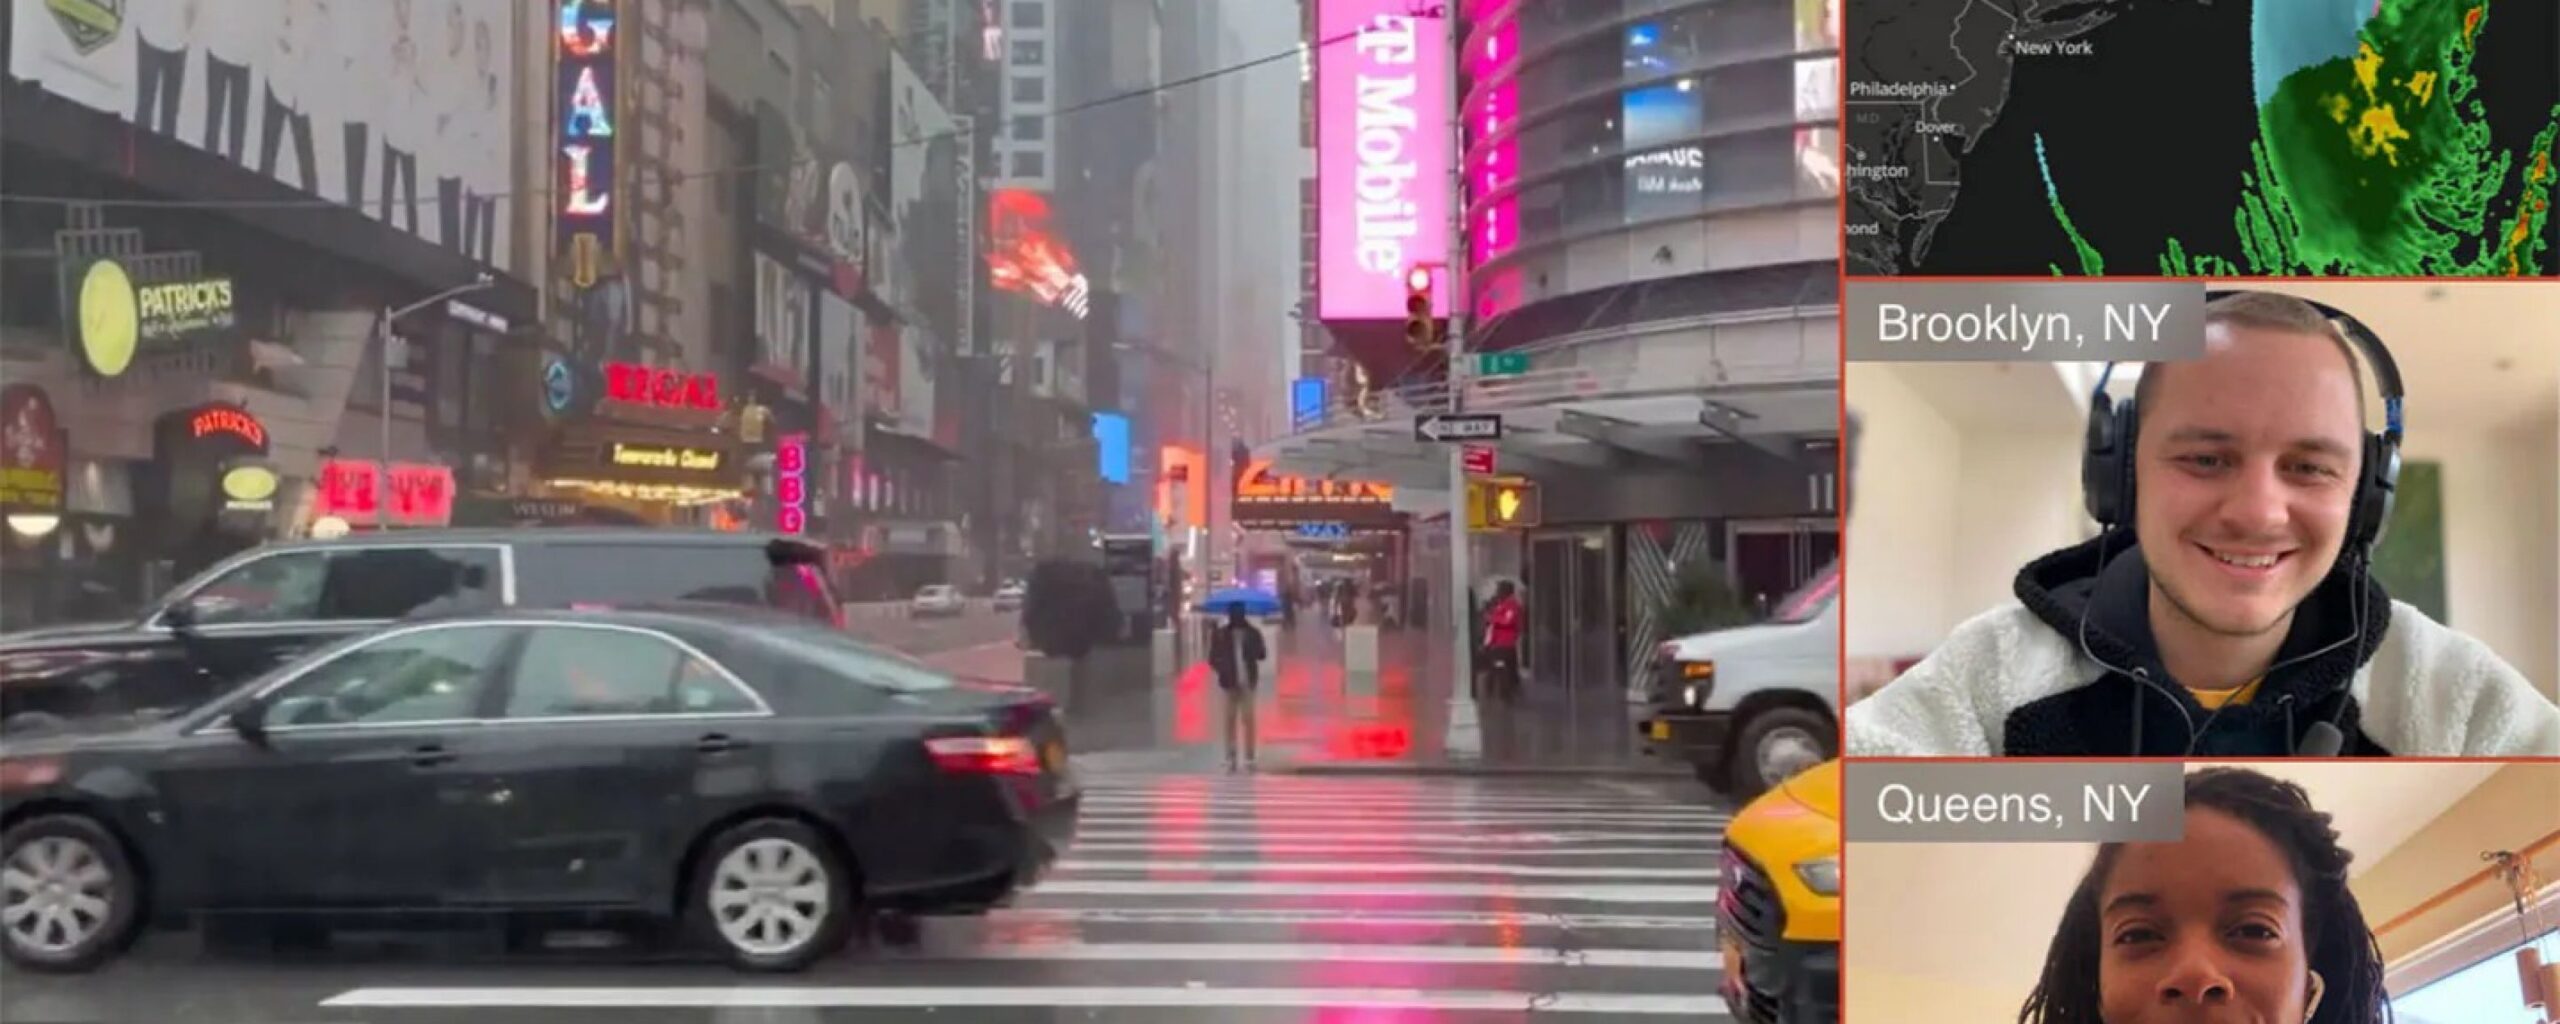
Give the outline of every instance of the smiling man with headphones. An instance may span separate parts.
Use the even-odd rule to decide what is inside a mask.
[[[2031,561],[2014,581],[2018,602],[1963,623],[1934,653],[1846,714],[1847,751],[1860,756],[2560,756],[2560,711],[2487,647],[2390,598],[2371,574],[2371,551],[2388,521],[2401,460],[2402,398],[2399,371],[2377,335],[2341,310],[2262,291],[2210,293],[2202,359],[2148,366],[2129,405],[2094,395],[2082,471],[2085,504],[2104,530],[2097,539]],[[2368,433],[2358,351],[2371,368],[2384,404],[2384,431]]]

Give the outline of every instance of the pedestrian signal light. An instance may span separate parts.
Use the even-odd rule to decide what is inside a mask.
[[[1469,516],[1471,528],[1482,530],[1505,530],[1534,528],[1542,524],[1542,505],[1540,491],[1535,481],[1517,478],[1471,481],[1469,487]]]
[[[1434,292],[1438,283],[1433,268],[1423,265],[1416,265],[1409,270],[1406,279],[1408,296],[1406,305],[1407,313],[1405,332],[1409,345],[1416,350],[1430,350],[1438,347],[1440,340],[1434,313]]]

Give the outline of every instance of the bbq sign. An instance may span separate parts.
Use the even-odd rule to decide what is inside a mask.
[[[805,533],[807,504],[808,434],[796,432],[781,437],[777,444],[774,466],[778,532],[788,535],[797,535]]]
[[[607,274],[618,256],[618,57],[620,37],[616,5],[612,0],[554,0],[554,122],[557,126],[554,210],[558,246],[566,258],[572,282],[581,288],[591,287]]]

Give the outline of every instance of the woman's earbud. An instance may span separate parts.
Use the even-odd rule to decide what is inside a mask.
[[[2315,1017],[2325,992],[2325,981],[2317,971],[2310,971],[2309,976],[2309,994],[2303,1019],[2308,1024]]]

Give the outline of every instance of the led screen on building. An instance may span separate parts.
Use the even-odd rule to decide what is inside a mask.
[[[607,0],[557,0],[556,8],[554,123],[558,129],[554,213],[561,250],[567,259],[571,281],[587,288],[607,274],[620,250],[617,209],[619,116],[617,69],[619,37],[615,5]]]
[[[999,189],[989,195],[989,244],[986,256],[990,283],[996,288],[1029,296],[1043,304],[1063,309],[1080,320],[1089,313],[1089,283],[1067,242],[1052,230],[1050,205],[1042,194],[1024,189]]]
[[[1319,318],[1326,320],[1395,320],[1405,316],[1404,276],[1414,264],[1445,264],[1449,256],[1450,93],[1452,74],[1446,21],[1412,16],[1410,0],[1318,0],[1318,62]],[[1435,297],[1435,315],[1447,316],[1451,296],[1444,290]]]

